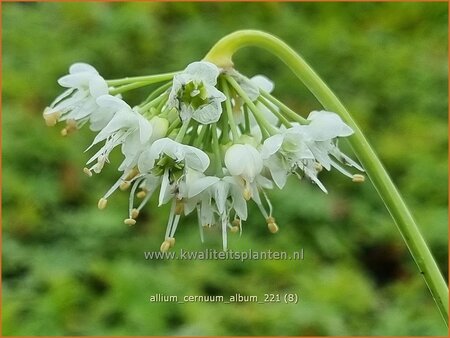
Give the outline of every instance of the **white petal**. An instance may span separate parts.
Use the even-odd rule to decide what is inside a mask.
[[[191,75],[193,79],[201,81],[205,84],[213,85],[214,86],[217,82],[217,78],[220,72],[217,66],[209,62],[201,61],[199,62],[194,62],[188,65],[184,72]]]
[[[92,66],[86,63],[75,63],[71,65],[69,69],[69,73],[72,74],[83,72],[88,72],[94,74],[98,74],[97,70]]]
[[[138,168],[141,173],[145,173],[150,171],[154,166],[154,163],[156,158],[151,154],[150,149],[147,149],[141,153],[139,157],[138,164]]]
[[[93,76],[89,81],[89,90],[91,95],[96,98],[102,95],[104,95],[108,94],[108,86],[106,82],[102,77],[98,75],[99,76]]]
[[[153,130],[151,123],[145,118],[143,116],[136,112],[138,119],[139,130],[140,140],[141,144],[145,144],[151,138]]]
[[[218,210],[220,214],[224,214],[226,209],[226,203],[228,195],[229,190],[229,186],[226,182],[222,181],[218,181],[214,186],[214,197],[216,204]]]
[[[188,191],[188,198],[192,198],[192,197],[196,196],[220,180],[218,177],[210,176],[206,176],[196,180],[189,186]]]
[[[266,139],[263,144],[261,154],[262,158],[265,159],[274,154],[280,149],[283,143],[284,137],[284,136],[280,134],[276,134]]]
[[[201,150],[194,147],[185,145],[184,148],[184,155],[185,165],[190,168],[203,172],[209,167],[210,161],[208,155]]]
[[[198,109],[194,111],[193,115],[192,113],[192,118],[198,122],[203,124],[207,124],[214,123],[218,121],[220,117],[222,112],[222,108],[220,103],[216,101],[213,101],[208,104],[204,105]],[[184,120],[186,119],[185,117]]]
[[[353,130],[346,124],[342,120],[337,114],[331,112],[323,111],[313,111],[309,114],[308,119],[312,122],[307,126],[308,132],[312,137],[316,141],[323,141],[332,139],[338,137],[342,137],[349,136],[353,134]]]
[[[154,141],[163,137],[166,136],[169,125],[169,121],[167,119],[158,117],[157,115],[150,120],[150,124],[152,125],[152,133],[151,140]]]
[[[260,173],[263,167],[263,162],[261,156],[257,150],[253,147],[247,144],[233,144],[227,151],[225,155],[225,164],[231,175],[240,176],[249,181],[252,182],[255,177]]]
[[[98,131],[102,129],[110,122],[112,118],[115,113],[115,111],[108,108],[100,107],[99,108],[92,112],[91,116],[90,117],[90,129],[93,131]]]
[[[83,88],[88,86],[89,82],[89,81],[92,77],[92,74],[87,72],[80,72],[82,73],[78,73],[67,75],[66,75],[58,79],[58,82],[61,86],[69,88]]]
[[[122,110],[131,110],[131,108],[126,102],[119,98],[111,95],[102,95],[96,99],[97,104],[102,107],[105,107],[113,109],[117,111]]]
[[[167,170],[165,170],[162,180],[161,185],[159,197],[159,206],[160,206],[166,202],[167,196],[169,194],[170,188],[169,175],[169,171]]]
[[[274,88],[274,84],[270,79],[263,75],[256,75],[252,77],[251,80],[257,87],[262,89],[267,92],[271,93],[272,92]]]
[[[95,144],[105,139],[113,133],[123,128],[129,127],[130,123],[130,118],[129,114],[125,113],[123,113],[119,111],[114,116],[110,122],[98,133],[93,142],[93,144]]]

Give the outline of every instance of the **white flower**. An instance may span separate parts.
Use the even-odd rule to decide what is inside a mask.
[[[125,102],[119,98],[108,95],[103,95],[97,99],[97,103],[100,107],[110,109],[116,113],[108,124],[98,133],[93,142],[88,149],[100,142],[106,140],[105,145],[86,163],[89,164],[96,160],[98,163],[88,170],[93,170],[98,174],[102,169],[104,164],[108,159],[110,152],[118,145],[122,145],[122,153],[126,157],[118,169],[122,171],[134,167],[137,163],[138,158],[144,147],[151,139],[153,128],[150,122],[135,110],[134,110]]]
[[[176,75],[173,80],[173,85],[169,95],[168,108],[175,108],[179,110],[182,121],[192,118],[201,124],[210,124],[218,121],[222,112],[221,102],[226,100],[225,95],[216,88],[217,81],[220,71],[214,64],[204,61],[191,63],[182,73]]]
[[[59,78],[58,83],[62,86],[68,88],[65,92],[58,96],[50,106],[46,108],[43,114],[47,124],[51,126],[55,125],[57,121],[75,121],[77,127],[80,127],[89,120],[91,124],[90,128],[95,131],[102,129],[112,118],[114,111],[104,108],[100,108],[96,101],[97,98],[108,93],[108,87],[105,81],[92,66],[84,63],[75,63],[69,69],[69,74]]]
[[[351,178],[354,176],[350,173],[334,160],[335,159],[342,163],[355,168],[361,171],[364,171],[362,167],[346,155],[341,152],[337,145],[337,137],[346,137],[353,134],[353,130],[347,125],[346,125],[338,115],[334,113],[325,111],[312,111],[307,118],[311,123],[304,126],[294,126],[293,128],[303,130],[308,147],[313,154],[317,162],[319,162],[325,169],[330,170],[332,166],[345,175]],[[331,155],[335,158],[333,159],[330,155]]]
[[[233,144],[227,151],[225,155],[225,164],[231,175],[236,176],[242,177],[245,181],[252,182],[256,176],[260,173],[263,167],[263,164],[261,156],[257,149],[250,145],[246,144]]]
[[[259,196],[259,188],[272,188],[272,183],[261,175],[260,174],[263,168],[263,160],[260,154],[256,148],[248,144],[234,144],[226,152],[224,160],[226,167],[235,180],[234,183],[241,187],[242,195],[247,201],[251,198],[259,205],[261,202]]]
[[[197,205],[200,230],[202,232],[202,226],[209,226],[216,223],[215,215],[217,214],[219,219],[222,231],[223,247],[225,251],[227,248],[227,229],[231,227],[230,222],[230,213],[233,209],[235,214],[241,220],[247,220],[247,207],[245,199],[243,197],[242,187],[238,185],[233,177],[227,176],[220,178],[212,176],[203,176],[190,183],[188,188],[186,205],[185,210],[186,215]]]
[[[196,171],[203,172],[207,169],[210,163],[208,155],[201,150],[191,146],[179,143],[169,138],[163,138],[155,141],[148,149],[141,153],[138,163],[138,168],[141,173],[146,173],[154,169],[157,175],[163,175],[160,192],[159,201],[160,205],[166,203],[176,192],[180,183],[189,169]],[[176,178],[176,171],[181,172]],[[169,163],[171,159],[173,163]]]
[[[323,167],[328,170],[333,166],[348,177],[354,177],[351,174],[330,157],[330,155],[342,162],[363,171],[361,167],[338,149],[336,137],[345,137],[350,135],[354,132],[350,127],[345,124],[337,114],[324,111],[312,111],[307,119],[312,122],[307,125],[296,125],[273,136],[265,140],[262,149],[262,156],[264,160],[264,164],[270,171],[272,178],[279,188],[284,187],[288,175],[294,173],[301,177],[297,170],[301,171],[325,192],[328,192],[316,176]]]
[[[298,163],[307,160],[315,159],[312,153],[308,148],[302,133],[292,128],[290,128],[265,140],[262,149],[261,153],[264,160],[264,165],[268,168],[275,183],[279,188],[283,188],[290,173],[298,167]]]

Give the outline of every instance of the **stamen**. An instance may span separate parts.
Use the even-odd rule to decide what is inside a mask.
[[[249,201],[252,197],[252,190],[250,185],[248,181],[246,180],[242,180],[244,181],[244,185],[243,196],[246,201]]]
[[[136,219],[137,218],[139,214],[139,210],[135,208],[131,210],[131,217],[132,219]]]
[[[271,216],[266,219],[269,231],[272,233],[277,233],[279,231],[279,227],[278,226],[275,222],[275,218]]]
[[[136,195],[136,197],[140,199],[144,198],[147,194],[148,193],[144,190],[139,191]]]
[[[50,114],[45,114],[43,115],[45,122],[47,126],[52,126],[56,125],[57,122],[61,114],[59,112],[55,112]]]
[[[352,181],[356,183],[361,183],[365,181],[365,176],[360,174],[354,174],[352,177]]]
[[[92,173],[90,169],[86,167],[84,169],[83,167],[83,171],[87,176],[92,177],[93,174]]]
[[[171,248],[174,247],[175,243],[175,238],[173,237],[169,237],[164,240],[168,242],[169,242]]]
[[[98,202],[98,209],[102,210],[106,208],[107,204],[107,199],[105,198],[100,198]]]
[[[203,227],[201,223],[201,220],[200,207],[201,206],[197,205],[197,212],[198,224],[200,235],[201,242],[204,243],[204,238]]]
[[[122,175],[114,184],[107,192],[107,193],[102,197],[106,199],[115,192],[120,185],[123,181],[123,179],[125,176],[126,175]]]
[[[323,169],[323,167],[320,163],[316,162],[314,163],[314,167],[317,172],[321,172]]]
[[[124,222],[125,224],[131,226],[131,225],[135,225],[136,224],[136,220],[132,218],[127,218],[129,219],[125,219]]]
[[[240,227],[238,226],[232,226],[231,225],[230,230],[232,233],[237,233],[239,231]]]
[[[249,201],[251,199],[252,195],[251,189],[250,191],[247,187],[246,187],[243,192],[243,196],[246,201]]]
[[[119,189],[123,191],[128,189],[130,187],[131,183],[128,181],[124,181],[126,182],[122,182],[119,186]]]
[[[124,179],[126,181],[132,180],[135,177],[139,174],[139,170],[137,168],[133,168],[127,175]]]
[[[166,240],[161,244],[160,251],[163,252],[167,252],[169,250],[170,246],[170,242]]]
[[[228,220],[225,214],[224,215],[223,213],[221,222],[222,224],[222,231],[223,249],[225,251],[227,251],[227,226]]]
[[[184,210],[184,202],[181,200],[176,200],[175,213],[176,215],[180,215],[183,214]]]
[[[70,119],[66,121],[66,127],[61,130],[61,134],[62,136],[66,136],[73,132],[77,130],[77,125],[76,120],[72,119]]]
[[[135,209],[134,206],[134,198],[135,192],[140,183],[144,180],[140,179],[142,180],[137,179],[133,184],[129,197],[129,216],[134,219],[138,216],[139,212],[139,210]],[[132,216],[135,215],[135,217]],[[136,213],[137,211],[137,215]]]

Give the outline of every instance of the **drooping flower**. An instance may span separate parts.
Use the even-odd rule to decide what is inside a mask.
[[[101,171],[111,152],[117,145],[122,145],[122,152],[125,158],[119,168],[120,171],[133,168],[137,163],[138,158],[140,154],[144,149],[146,144],[151,140],[153,129],[152,124],[138,112],[130,107],[126,102],[116,97],[109,95],[104,95],[97,98],[97,103],[100,107],[109,109],[115,113],[110,122],[99,132],[88,149],[105,140],[105,144],[88,160],[87,165],[96,161],[98,162],[89,169],[84,170],[88,173],[92,170],[97,173]]]
[[[108,93],[108,87],[106,81],[100,76],[95,68],[85,63],[76,63],[70,66],[68,75],[62,77],[57,81],[60,85],[68,89],[55,99],[51,105],[44,110],[43,116],[48,126],[53,126],[59,121],[67,121],[68,129],[63,129],[63,135],[75,128],[79,128],[85,123],[89,121],[91,130],[97,131],[103,128],[111,119],[114,114],[113,110],[99,106],[96,101],[97,98]]]
[[[186,205],[185,210],[187,215],[197,206],[199,227],[202,237],[202,227],[212,225],[219,221],[222,231],[223,249],[227,250],[227,230],[232,228],[230,221],[230,212],[234,212],[236,219],[243,220],[247,220],[247,206],[246,201],[243,196],[243,190],[241,186],[237,184],[234,178],[230,176],[226,176],[221,178],[213,176],[203,176],[190,183],[188,188]]]
[[[248,201],[252,196],[252,184],[254,183],[255,179],[261,172],[263,168],[263,162],[260,154],[256,148],[248,144],[233,144],[227,151],[224,158],[225,164],[228,170],[231,175],[240,177],[245,182],[244,196]]]
[[[141,154],[138,163],[138,168],[141,173],[152,172],[156,175],[163,175],[159,199],[159,205],[166,203],[172,197],[176,190],[180,179],[189,168],[196,171],[203,172],[207,169],[210,163],[208,155],[201,150],[192,146],[181,144],[169,138],[163,138],[156,141]]]
[[[192,118],[198,122],[204,124],[210,124],[218,121],[222,113],[221,103],[226,99],[225,95],[216,88],[217,81],[220,71],[218,67],[208,62],[203,61],[191,63],[182,73],[176,75],[173,80],[173,85],[169,95],[168,108],[175,108],[180,111],[180,116],[183,121]]]
[[[306,144],[313,154],[317,162],[327,170],[330,170],[332,166],[351,179],[353,175],[340,165],[339,162],[354,168],[360,171],[364,171],[362,167],[349,157],[340,151],[337,144],[339,137],[348,137],[354,133],[352,129],[346,124],[342,120],[338,115],[332,112],[322,111],[312,111],[307,118],[311,123],[303,126],[294,126],[293,128],[303,130],[305,137]]]
[[[357,182],[364,182],[364,176],[350,174],[345,165],[362,170],[359,165],[339,150],[337,143],[339,138],[350,136],[354,132],[335,113],[316,110],[309,115],[307,124],[270,94],[275,85],[264,76],[258,75],[250,79],[232,69],[220,69],[212,63],[202,61],[190,64],[183,72],[173,75],[126,78],[107,82],[120,85],[113,92],[120,93],[157,82],[169,81],[155,89],[142,103],[132,108],[118,96],[109,95],[107,83],[92,66],[78,63],[70,66],[70,74],[61,78],[58,82],[68,89],[53,102],[43,114],[47,124],[53,125],[58,121],[67,121],[64,134],[89,122],[91,130],[99,132],[88,149],[104,142],[87,163],[91,167],[84,170],[89,175],[100,172],[114,148],[120,145],[123,160],[119,167],[120,177],[99,200],[98,208],[105,209],[108,197],[119,188],[123,190],[130,188],[128,217],[123,222],[128,225],[134,225],[139,214],[155,192],[159,192],[159,205],[171,202],[165,237],[160,249],[165,252],[174,245],[176,231],[181,218],[196,211],[202,240],[204,226],[218,225],[221,230],[224,250],[228,246],[227,232],[242,231],[242,222],[248,219],[247,202],[256,204],[264,218],[270,232],[275,233],[278,229],[267,193],[275,185],[282,188],[291,174],[310,179],[326,192],[325,188],[317,176],[322,167],[328,170],[334,167]],[[218,78],[221,86],[228,97],[218,90]],[[228,111],[222,115],[222,101]]]
[[[353,134],[353,130],[347,125],[342,120],[339,116],[334,113],[325,111],[312,111],[308,117],[308,121],[312,121],[307,125],[296,125],[277,134],[265,140],[262,149],[262,155],[264,159],[264,164],[270,171],[272,178],[279,188],[283,188],[286,182],[287,176],[293,173],[301,177],[301,172],[315,183],[325,192],[327,191],[323,184],[320,182],[317,176],[322,167],[330,171],[331,165],[347,176],[353,178],[354,175],[350,173],[329,156],[331,155],[340,162],[352,166],[361,171],[364,171],[359,165],[339,150],[337,146],[337,138],[349,136]]]

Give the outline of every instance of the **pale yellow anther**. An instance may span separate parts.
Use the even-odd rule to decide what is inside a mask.
[[[177,215],[181,215],[184,211],[184,202],[181,200],[176,200],[175,210],[175,214]]]
[[[271,233],[277,233],[279,230],[279,228],[275,221],[275,218],[271,216],[269,216],[266,221],[267,221],[268,228]]]
[[[136,220],[131,218],[127,218],[129,219],[125,219],[124,222],[125,224],[131,226],[131,225],[135,225],[136,224]]]
[[[352,181],[356,183],[361,183],[365,181],[365,176],[360,174],[354,174],[352,178]]]
[[[243,192],[243,196],[246,201],[250,200],[252,196],[252,194],[250,190],[246,188],[245,188]]]
[[[323,169],[323,167],[320,163],[316,162],[315,162],[314,166],[317,172],[321,172]]]
[[[147,194],[147,192],[143,190],[139,192],[136,194],[136,197],[140,199],[144,198]]]
[[[162,252],[166,252],[168,251],[170,247],[170,243],[166,240],[161,244],[160,251]]]
[[[98,204],[98,208],[101,210],[106,208],[107,204],[107,199],[103,198],[101,198],[100,200],[99,198]]]
[[[240,219],[235,219],[231,222],[232,226],[240,227],[241,223]]]
[[[125,181],[131,180],[132,179],[137,175],[139,174],[139,170],[137,168],[133,168],[128,174],[125,179]]]
[[[135,219],[137,218],[139,214],[139,210],[135,208],[131,210],[131,218]]]
[[[127,190],[130,186],[132,184],[128,181],[124,181],[126,182],[122,182],[119,187],[119,189],[123,191],[123,190]]]
[[[168,237],[164,240],[167,241],[170,245],[170,247],[174,247],[175,243],[175,238],[173,237]]]
[[[66,121],[66,127],[61,130],[61,134],[62,136],[66,136],[71,133],[77,130],[77,127],[76,120],[70,119]]]
[[[87,176],[92,177],[93,174],[92,174],[91,170],[86,167],[82,169],[84,170],[83,171]]]
[[[57,122],[60,116],[60,114],[59,112],[55,112],[50,114],[45,114],[43,115],[45,122],[47,126],[52,126],[56,125]]]
[[[238,232],[240,228],[239,226],[232,226],[230,229],[231,232],[234,233]]]

